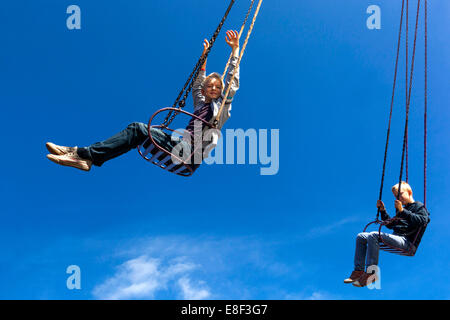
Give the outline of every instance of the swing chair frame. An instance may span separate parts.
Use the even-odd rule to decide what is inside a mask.
[[[373,224],[379,224],[378,233],[378,240],[381,250],[392,253],[404,256],[410,256],[410,257],[414,256],[418,248],[416,244],[417,239],[420,234],[425,232],[426,226],[422,226],[418,228],[418,231],[414,230],[411,234],[415,233],[416,234],[412,243],[408,250],[407,250],[393,246],[385,242],[381,234],[382,227],[390,224],[396,221],[401,220],[399,217],[394,217],[385,221],[377,220],[373,221],[367,224],[362,232],[366,232],[369,226]]]
[[[178,108],[167,107],[159,110],[152,115],[149,121],[148,127],[149,129],[149,138],[142,144],[137,147],[139,154],[146,160],[154,164],[163,169],[181,176],[187,177],[192,175],[195,171],[192,167],[192,162],[194,154],[201,148],[201,145],[196,147],[192,152],[192,146],[190,143],[192,153],[188,158],[182,159],[177,155],[168,150],[157,143],[151,133],[151,128],[161,129],[164,133],[165,130],[172,132],[170,134],[177,133],[181,135],[183,134],[165,125],[152,125],[154,117],[160,113],[169,111],[169,112],[173,111],[184,114],[190,117],[202,122],[203,125],[211,127],[213,125],[194,114]],[[191,133],[191,141],[194,141],[194,137]],[[148,157],[149,153],[153,156]]]

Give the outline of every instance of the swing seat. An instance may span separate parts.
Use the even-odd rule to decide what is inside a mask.
[[[153,119],[159,114],[165,112],[174,112],[175,114],[182,113],[193,119],[200,121],[205,125],[209,127],[213,127],[210,123],[193,114],[178,108],[167,107],[169,108],[163,108],[155,112],[150,119],[148,125],[149,136],[142,144],[137,147],[138,152],[144,159],[157,166],[169,172],[171,172],[181,176],[188,177],[192,175],[196,168],[192,163],[194,158],[194,155],[201,146],[194,149],[191,148],[191,154],[183,159],[178,155],[174,154],[167,146],[163,146],[157,142],[157,140],[151,135],[151,128],[156,128],[161,130],[166,134],[172,136],[174,132],[181,136],[184,134],[164,125],[152,125]],[[194,138],[191,133],[191,138]]]
[[[390,247],[389,245],[386,245],[382,243],[382,240],[380,240],[380,249],[384,251],[403,256],[407,256],[412,257],[415,255],[416,250],[414,246],[412,246],[410,250],[407,251],[399,248]]]
[[[189,176],[193,174],[193,170],[186,163],[182,162],[177,164],[173,162],[171,153],[167,153],[164,149],[158,145],[151,142],[149,137],[142,145],[138,146],[138,151],[144,159],[163,169],[176,174],[183,176]]]
[[[383,238],[381,236],[381,231],[382,227],[398,219],[399,218],[394,218],[384,221],[376,220],[370,223],[365,227],[363,232],[366,232],[367,228],[372,224],[379,224],[378,235],[378,242],[381,250],[402,256],[406,256],[413,257],[417,251],[416,241],[420,233],[425,231],[426,225],[424,228],[420,227],[416,233],[414,240],[411,245],[411,247],[407,250],[390,245],[384,242]]]

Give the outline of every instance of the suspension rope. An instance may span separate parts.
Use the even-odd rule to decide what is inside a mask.
[[[238,69],[245,50],[251,34],[253,30],[256,19],[259,13],[262,2],[262,0],[259,0],[258,4],[253,17],[252,22],[247,33],[247,35],[241,50],[236,66],[233,70],[231,78],[220,108],[217,115],[214,120],[213,122],[213,126],[216,127],[217,125],[228,97],[232,84],[235,78],[236,72]]]
[[[389,143],[391,124],[395,94],[398,65],[399,57],[401,38],[404,12],[405,0],[402,0],[401,16],[398,36],[397,49],[394,76],[392,94],[390,108],[389,118],[386,139],[384,157],[382,169],[381,181],[379,193],[379,200],[382,200],[382,195],[384,183],[385,173]],[[379,219],[380,209],[377,209],[376,220],[377,222]]]
[[[408,101],[408,51],[409,47],[408,43],[409,31],[409,0],[406,0],[406,26],[405,47],[405,57],[406,55],[405,64],[405,111]],[[405,176],[406,176],[405,180],[408,184],[409,180],[408,159],[409,159],[408,154],[408,131],[410,130],[407,130],[406,135],[406,159]]]
[[[241,28],[238,35],[238,39],[240,39],[243,32],[249,16],[252,10],[254,4],[254,0],[251,0],[251,3],[249,8],[247,12],[244,20],[241,26]],[[233,56],[233,53],[231,52],[225,67],[224,72],[223,72],[221,77],[222,81],[223,81],[229,67],[229,65]]]
[[[407,100],[404,135],[401,162],[399,181],[399,186],[398,190],[397,199],[401,198],[400,197],[401,191],[401,181],[402,181],[404,161],[406,148],[409,117],[412,84],[414,68],[416,45],[417,38],[418,24],[420,9],[420,0],[418,0],[417,5],[416,22],[415,27],[415,31],[413,48],[413,52],[411,66],[411,71],[409,81],[409,90]]]
[[[428,15],[427,8],[427,0],[425,0],[424,4],[425,10],[425,30],[424,34],[425,34],[424,38],[425,42],[424,46],[425,50],[424,54],[425,56],[425,64],[424,77],[425,81],[424,90],[424,171],[423,176],[424,174],[423,199],[424,205],[426,208],[426,201],[427,179],[427,107],[428,109],[427,102],[427,89],[428,83],[427,85],[428,70],[427,72],[428,64],[428,36],[427,23],[428,25],[427,16]]]

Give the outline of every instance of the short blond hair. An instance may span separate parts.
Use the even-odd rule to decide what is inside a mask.
[[[400,185],[401,190],[406,190],[412,197],[413,192],[411,187],[407,182],[403,181],[401,181],[401,187]],[[399,182],[392,187],[392,192],[398,192],[399,186]]]
[[[223,79],[222,81],[222,77],[219,73],[215,72],[212,72],[214,73],[209,74],[204,80],[202,84],[202,89],[205,89],[208,84],[210,83],[211,79],[217,79],[221,84],[222,91],[224,87]]]

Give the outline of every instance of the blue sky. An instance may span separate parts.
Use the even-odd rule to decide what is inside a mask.
[[[2,244],[0,299],[449,299],[450,236],[448,232],[450,199],[448,82],[450,46],[448,40],[450,2],[443,0],[429,1],[429,75],[428,206],[432,220],[414,259],[380,253],[381,290],[358,289],[342,283],[352,270],[355,236],[375,217],[391,91],[401,1],[384,0],[312,1],[264,1],[241,66],[241,87],[233,103],[232,116],[225,126],[229,129],[279,129],[279,170],[276,175],[260,176],[261,165],[204,165],[190,178],[182,178],[163,171],[145,161],[134,150],[88,173],[55,165],[46,158],[45,142],[83,146],[105,139],[135,121],[145,122],[157,108],[171,106],[202,50],[202,39],[210,37],[227,5],[227,1],[128,1],[44,0],[37,2],[19,0],[4,2],[0,14],[1,39],[0,62],[0,101],[3,113],[1,130],[4,141],[0,159],[2,166],[0,240]],[[409,177],[417,200],[422,200],[423,122],[423,23],[419,29],[415,79],[411,100]],[[404,60],[402,56],[384,195],[385,202],[392,213],[394,199],[388,190],[398,181],[403,125],[404,91]],[[222,71],[229,52],[222,32],[208,61],[208,71]],[[238,29],[249,1],[237,1],[223,30]],[[66,29],[66,8],[73,3],[81,7],[81,30]],[[381,30],[368,30],[366,7],[376,4],[382,9]],[[77,264],[81,271],[81,290],[67,290],[66,267]],[[410,30],[416,2],[411,0]]]

